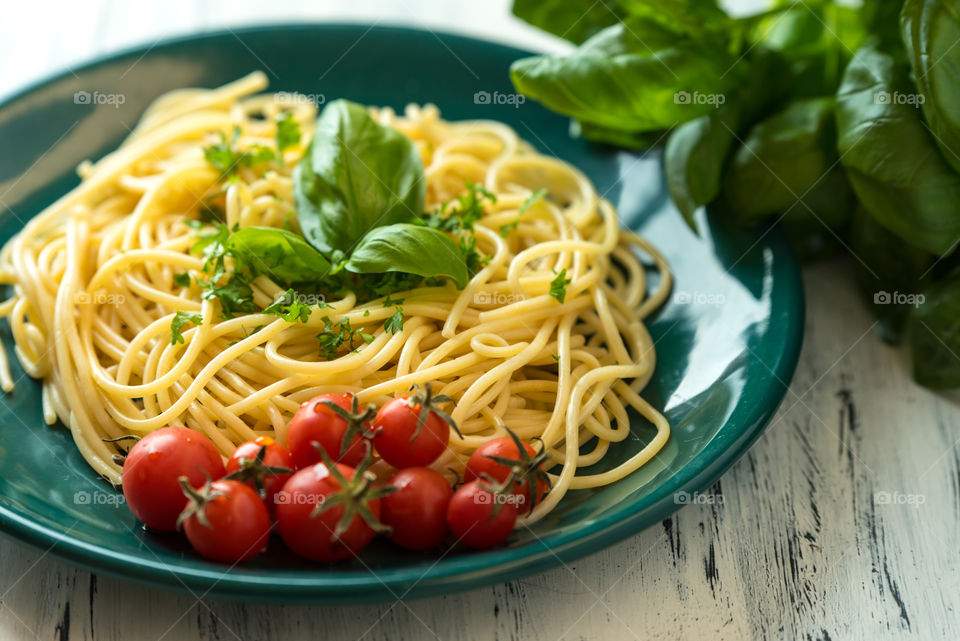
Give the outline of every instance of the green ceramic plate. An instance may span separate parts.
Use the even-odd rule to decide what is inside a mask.
[[[141,530],[118,496],[89,470],[62,426],[46,427],[40,413],[40,388],[15,363],[16,391],[0,399],[0,527],[9,536],[85,568],[155,586],[232,598],[297,602],[359,602],[438,594],[506,580],[546,569],[596,551],[657,522],[680,507],[690,494],[707,488],[746,451],[775,412],[795,368],[802,337],[803,301],[797,266],[783,237],[776,230],[760,237],[704,222],[702,238],[687,229],[665,193],[659,154],[635,154],[585,143],[568,135],[568,121],[529,101],[517,105],[506,74],[511,61],[529,52],[477,40],[408,29],[341,25],[272,26],[195,36],[111,56],[29,88],[0,105],[0,199],[0,241],[9,238],[33,215],[77,183],[73,168],[82,159],[100,157],[120,143],[147,104],[159,94],[178,87],[219,85],[259,68],[269,73],[273,89],[313,95],[317,101],[339,97],[401,109],[408,102],[435,102],[449,119],[488,118],[505,121],[542,151],[564,158],[584,170],[619,210],[624,225],[642,232],[666,254],[677,274],[673,300],[650,322],[660,360],[648,397],[666,412],[674,431],[666,449],[642,471],[598,491],[572,491],[552,514],[529,530],[517,531],[502,548],[480,553],[456,549],[442,558],[401,552],[386,542],[374,543],[360,561],[325,567],[299,561],[278,545],[256,561],[230,571],[195,557],[178,535],[157,535]],[[636,417],[631,438],[615,447],[598,467],[613,465],[643,446],[653,430]],[[0,336],[12,355],[9,330],[3,322]]]

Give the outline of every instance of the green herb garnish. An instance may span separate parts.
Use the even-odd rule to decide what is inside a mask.
[[[308,322],[311,312],[310,306],[302,303],[298,300],[296,292],[292,289],[288,289],[284,294],[263,310],[263,313],[276,315],[290,323],[299,322],[304,323]]]
[[[283,117],[277,119],[276,143],[278,160],[282,159],[282,153],[287,149],[300,143],[301,137],[300,126],[291,112],[286,112]]]
[[[565,302],[566,290],[567,285],[571,283],[571,279],[565,278],[566,274],[566,269],[562,269],[555,277],[550,284],[549,294],[560,303]]]
[[[180,344],[185,342],[182,334],[182,330],[185,324],[190,323],[197,325],[201,324],[203,319],[201,314],[179,310],[174,316],[171,322],[171,345]]]
[[[384,325],[384,330],[392,334],[395,334],[403,330],[404,315],[402,307],[397,306],[395,311],[386,321]]]
[[[218,132],[221,141],[203,148],[204,156],[208,163],[221,174],[218,179],[218,183],[233,176],[239,169],[269,162],[275,159],[274,150],[260,145],[254,145],[243,150],[239,150],[236,146],[242,129],[236,126],[229,140],[222,132]]]
[[[322,320],[324,324],[324,328],[317,336],[320,346],[320,355],[329,360],[333,360],[338,356],[340,348],[346,344],[348,351],[353,350],[357,342],[369,344],[374,340],[374,336],[352,327],[348,318],[344,318],[334,323],[328,316],[324,316]]]
[[[516,229],[522,216],[526,213],[527,210],[548,193],[544,187],[532,193],[518,208],[518,216],[509,224],[501,225],[499,229],[501,237],[506,238]]]

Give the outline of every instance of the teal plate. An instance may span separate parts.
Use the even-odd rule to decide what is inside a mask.
[[[409,29],[347,25],[300,25],[264,27],[192,36],[114,55],[31,87],[0,104],[0,239],[6,240],[30,218],[78,182],[73,169],[83,159],[100,157],[118,145],[152,99],[171,89],[193,86],[214,87],[260,68],[271,77],[271,89],[314,95],[317,101],[339,97],[402,109],[407,102],[435,102],[448,119],[488,118],[506,122],[539,149],[578,165],[618,208],[624,226],[640,231],[665,253],[677,277],[672,301],[649,322],[660,360],[647,397],[665,412],[674,430],[666,448],[642,470],[601,490],[571,492],[541,523],[515,532],[503,547],[482,553],[456,549],[441,557],[402,552],[385,541],[373,544],[359,560],[327,567],[299,561],[277,544],[255,561],[230,570],[197,558],[178,535],[159,535],[142,530],[114,492],[87,467],[63,426],[47,427],[41,418],[39,385],[13,363],[16,390],[0,399],[0,528],[11,537],[87,569],[155,586],[228,598],[284,602],[367,602],[433,595],[499,582],[547,569],[611,545],[666,517],[719,478],[750,446],[774,414],[795,368],[802,339],[803,303],[799,271],[784,237],[775,229],[762,235],[730,229],[704,217],[701,238],[687,228],[666,194],[659,153],[634,154],[569,137],[567,120],[530,101],[510,100],[509,63],[529,52],[473,39]],[[638,450],[650,437],[653,429],[635,416],[631,438],[615,446],[598,466],[611,466]],[[12,356],[10,333],[4,322],[0,336]]]

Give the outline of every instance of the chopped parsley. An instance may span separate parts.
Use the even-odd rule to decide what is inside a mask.
[[[560,356],[557,354],[553,354],[551,355],[554,360],[558,362],[560,361]]]
[[[190,323],[196,325],[200,325],[203,319],[201,314],[194,312],[189,312],[180,310],[176,312],[171,323],[171,345],[180,344],[185,342],[182,334],[182,330],[185,324]]]
[[[242,265],[238,265],[238,269],[231,271],[227,270],[225,263],[227,252],[225,245],[232,231],[223,223],[215,223],[208,230],[198,221],[187,221],[187,225],[196,230],[201,230],[197,235],[198,240],[191,248],[191,253],[203,255],[204,261],[204,271],[209,274],[208,278],[197,278],[196,282],[203,290],[202,297],[208,300],[219,299],[223,318],[231,318],[239,313],[252,313],[256,311],[253,299],[253,292],[248,279],[243,272]]]
[[[566,278],[566,269],[562,269],[550,283],[550,287],[549,294],[560,303],[565,302],[566,288],[572,281]]]
[[[515,220],[510,223],[500,226],[499,230],[501,237],[506,238],[517,228],[521,218],[530,207],[547,195],[547,191],[544,187],[531,194],[518,208],[518,214]]]
[[[484,209],[484,200],[495,205],[497,196],[481,185],[470,181],[465,181],[466,191],[456,196],[455,200],[442,203],[437,211],[426,214],[422,220],[426,226],[448,232],[457,233],[464,231],[472,231],[476,222],[483,217]]]
[[[395,334],[403,330],[404,314],[402,307],[397,306],[394,313],[387,319],[384,325],[384,330],[392,334]]]
[[[291,112],[286,112],[283,117],[278,118],[276,136],[277,159],[282,162],[282,154],[285,150],[298,144],[301,139],[300,124],[296,121]]]
[[[473,275],[489,262],[490,255],[481,255],[476,248],[476,238],[473,236],[461,236],[458,246],[469,273]]]
[[[221,141],[203,148],[204,156],[208,163],[220,173],[218,183],[234,176],[239,169],[269,162],[275,159],[275,152],[268,147],[260,145],[253,145],[241,151],[235,147],[242,131],[239,126],[235,126],[231,138],[227,139],[223,132],[218,132]]]
[[[275,315],[290,323],[299,322],[304,323],[308,322],[311,313],[310,306],[299,301],[295,291],[291,288],[286,291],[283,296],[279,297],[276,301],[264,309],[262,313]]]
[[[206,300],[218,299],[220,303],[222,316],[228,319],[240,314],[247,314],[254,313],[256,309],[253,298],[252,288],[246,278],[234,271],[223,285],[213,279],[198,282],[204,290],[202,296]]]
[[[190,286],[191,280],[190,276],[188,272],[184,272],[182,273],[174,274],[173,278],[173,282],[177,285],[185,288]]]
[[[288,112],[276,120],[277,127],[275,136],[276,150],[262,145],[253,145],[243,150],[237,148],[238,139],[242,132],[239,126],[235,126],[229,139],[222,131],[218,133],[220,138],[219,142],[203,148],[204,156],[208,163],[220,173],[218,183],[234,176],[239,169],[269,163],[274,161],[282,163],[282,151],[299,144],[301,137],[300,128],[292,113]],[[223,216],[212,216],[218,220],[223,220]]]
[[[323,331],[316,335],[320,345],[320,355],[328,360],[333,360],[338,356],[340,348],[346,345],[349,352],[354,349],[357,341],[368,344],[374,340],[374,336],[352,327],[348,318],[344,318],[334,323],[327,315],[322,318],[324,325]]]

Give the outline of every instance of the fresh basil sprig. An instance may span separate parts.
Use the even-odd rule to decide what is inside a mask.
[[[419,153],[411,141],[396,129],[376,123],[364,106],[343,100],[336,100],[327,105],[318,119],[312,142],[294,172],[295,198],[299,225],[308,243],[335,261],[349,254],[357,243],[374,228],[412,220],[424,212],[426,183]]]

